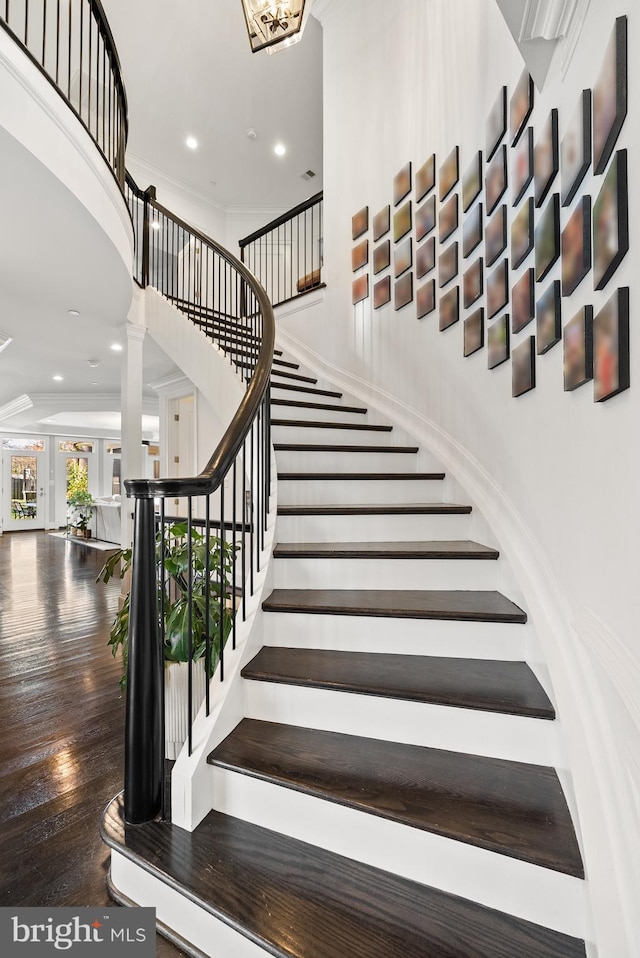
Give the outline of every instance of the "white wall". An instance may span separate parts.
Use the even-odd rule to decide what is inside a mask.
[[[617,145],[629,149],[631,250],[604,292],[593,292],[590,275],[563,304],[563,325],[586,302],[598,309],[618,285],[631,286],[631,389],[604,404],[594,404],[591,384],[564,394],[561,343],[537,360],[537,389],[512,400],[510,362],[489,372],[485,350],[463,359],[461,322],[444,333],[438,332],[437,312],[418,323],[414,304],[396,313],[391,304],[374,312],[371,299],[356,307],[351,306],[351,215],[367,204],[372,215],[392,200],[392,176],[410,159],[416,169],[434,151],[439,162],[459,144],[461,174],[485,142],[485,119],[503,83],[511,95],[524,63],[493,0],[335,0],[324,16],[324,70],[325,300],[321,323],[309,310],[281,318],[280,325],[433,448],[489,520],[516,574],[537,627],[550,668],[570,753],[600,956],[610,958],[640,954],[637,903],[640,887],[637,865],[640,781],[640,657],[635,602],[640,566],[640,520],[635,483],[640,467],[638,436],[640,337],[634,335],[635,295],[633,276],[639,248],[635,230],[640,198],[633,162],[639,145],[640,80],[633,54],[640,46],[640,18],[630,0],[592,0],[576,53],[564,79],[556,55],[542,92],[536,91],[533,121],[536,139],[551,107],[558,107],[561,137],[584,87],[593,87],[616,14],[629,13],[629,114]],[[596,194],[600,179],[589,174],[581,190]],[[558,264],[536,294],[560,274]],[[529,325],[511,345],[535,331]]]

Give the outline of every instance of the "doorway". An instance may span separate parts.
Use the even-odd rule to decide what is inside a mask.
[[[3,478],[3,527],[5,531],[15,531],[33,529],[43,529],[45,525],[45,491],[47,478],[45,444],[44,439],[27,439],[15,437],[2,439]]]

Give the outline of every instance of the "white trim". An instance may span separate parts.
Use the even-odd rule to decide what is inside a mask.
[[[578,0],[526,0],[518,42],[538,39],[555,40],[567,34]]]
[[[565,39],[562,45],[561,62],[561,70],[563,77],[566,75],[581,35],[590,5],[591,0],[577,0],[574,10],[574,14],[569,25]]]

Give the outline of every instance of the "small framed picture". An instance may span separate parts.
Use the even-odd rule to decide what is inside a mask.
[[[560,248],[559,207],[559,194],[554,194],[549,200],[539,219],[535,232],[535,257],[536,279],[539,283],[545,277],[559,256]]]
[[[390,265],[390,241],[387,239],[375,246],[373,254],[373,270],[374,274],[380,273]]]
[[[591,123],[591,93],[590,89],[585,89],[582,93],[565,134],[562,139],[560,148],[561,160],[561,194],[563,206],[568,206],[575,195],[590,165],[592,152],[591,147],[592,140]]]
[[[435,266],[435,237],[430,237],[427,241],[417,248],[416,257],[416,278],[421,278],[430,272]]]
[[[483,348],[484,344],[484,309],[481,307],[471,314],[464,320],[463,327],[463,346],[464,356],[467,357]]]
[[[535,314],[535,280],[533,268],[528,268],[514,285],[512,291],[512,330],[515,335],[527,326],[533,319]]]
[[[463,299],[464,307],[468,308],[479,299],[483,292],[483,263],[482,258],[479,258],[463,273]]]
[[[480,193],[482,186],[482,152],[478,151],[464,174],[462,182],[462,204],[464,213],[468,210],[473,202]]]
[[[427,235],[435,228],[436,220],[436,198],[434,193],[416,210],[416,239],[418,242]]]
[[[536,308],[537,351],[539,355],[544,354],[556,344],[561,338],[561,309],[560,282],[556,279],[537,301]]]
[[[485,249],[487,266],[491,266],[505,250],[507,242],[507,209],[505,204],[502,204],[493,215],[487,224],[485,232]]]
[[[506,147],[504,144],[494,157],[487,167],[485,181],[485,196],[487,208],[487,214],[491,214],[507,188],[507,152]]]
[[[373,238],[374,242],[386,235],[390,229],[390,206],[387,205],[373,216]]]
[[[490,319],[505,307],[508,301],[508,262],[505,257],[500,264],[494,268],[487,280],[487,304],[488,318]]]
[[[408,195],[411,190],[412,172],[412,164],[408,161],[395,176],[393,182],[393,194],[394,206],[396,206]]]
[[[388,275],[373,285],[373,303],[374,309],[378,309],[389,302],[391,298],[391,277]]]
[[[443,163],[439,171],[439,197],[441,201],[445,199],[457,183],[459,178],[459,148],[455,146]]]
[[[500,91],[486,121],[486,153],[487,161],[490,160],[504,136],[506,132],[507,96],[507,89],[504,85]]]
[[[488,369],[494,369],[509,359],[510,351],[509,322],[509,318],[508,314],[504,314],[488,327],[487,333],[488,355]]]
[[[369,240],[363,240],[352,248],[352,272],[355,272],[364,266],[368,264],[369,258]]]
[[[558,145],[558,111],[554,108],[550,112],[534,150],[534,175],[535,187],[534,191],[536,207],[540,207],[548,193],[559,169]]]
[[[396,311],[411,303],[413,299],[413,272],[407,272],[399,279],[395,281],[394,288],[394,308]]]
[[[512,221],[511,233],[512,266],[515,270],[522,264],[533,248],[534,236],[534,203],[533,198],[529,197]]]
[[[415,179],[416,197],[415,195],[416,202],[420,202],[435,186],[435,181],[436,161],[435,154],[432,154],[418,170]]]
[[[482,239],[483,233],[483,208],[482,203],[478,203],[463,219],[463,257],[468,257],[474,249],[478,246]]]
[[[629,248],[629,226],[627,172],[627,150],[619,150],[616,154],[605,176],[593,209],[594,289],[603,289],[612,277]]]
[[[423,318],[434,310],[436,301],[435,284],[435,280],[431,279],[416,289],[417,320]]]
[[[533,80],[526,69],[521,75],[510,101],[510,126],[511,144],[515,145],[524,129],[533,108],[534,87]]]
[[[585,306],[564,326],[563,337],[563,355],[564,391],[571,391],[591,380],[593,376],[593,310],[591,306]]]
[[[399,277],[412,267],[412,237],[409,236],[394,249],[394,277]]]
[[[619,288],[595,316],[593,321],[594,401],[601,402],[609,399],[628,388],[630,383],[629,364],[629,288]]]
[[[591,197],[587,195],[581,198],[568,220],[562,233],[561,241],[562,257],[562,296],[568,296],[574,291],[587,274],[591,267]]]
[[[439,330],[443,331],[459,321],[459,287],[456,285],[440,297],[439,308]]]
[[[453,242],[440,253],[438,260],[439,287],[441,288],[449,283],[458,274],[458,242]]]
[[[521,396],[535,388],[535,336],[529,336],[512,349],[512,394],[514,398]]]
[[[593,94],[594,172],[598,174],[604,172],[615,145],[627,113],[627,16],[617,17],[603,60]]]
[[[443,242],[458,228],[458,195],[454,194],[441,206],[439,217],[439,242]]]
[[[405,236],[412,228],[412,202],[408,201],[394,213],[393,220],[393,224],[394,242],[397,242]]]
[[[514,206],[518,204],[525,193],[533,177],[533,159],[534,155],[533,134],[533,127],[528,127],[526,132],[512,152],[512,201]]]
[[[352,217],[352,238],[354,241],[357,239],[367,231],[369,227],[369,207],[365,206]]]
[[[367,272],[352,281],[352,304],[355,305],[369,297],[369,276]]]

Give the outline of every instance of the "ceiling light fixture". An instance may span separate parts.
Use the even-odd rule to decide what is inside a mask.
[[[123,346],[121,344],[117,343],[113,343],[110,348],[114,351],[119,352],[123,350]]]
[[[61,375],[57,374],[53,376],[53,380],[56,381],[63,381],[63,377]]]
[[[308,6],[304,0],[247,0],[241,0],[252,52],[266,49],[270,53],[283,49],[300,41],[306,23],[305,6]]]
[[[95,368],[99,366],[100,364],[99,360],[95,359],[90,359],[86,362],[88,362],[88,364],[91,368]]]
[[[78,317],[81,313],[76,309],[69,309],[68,312],[70,316],[74,317]]]
[[[198,142],[196,138],[192,136],[188,136],[186,139],[186,145],[189,149],[194,150],[198,148]]]
[[[274,152],[277,156],[281,157],[286,154],[286,147],[281,143],[277,143],[274,147]]]

